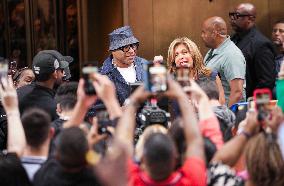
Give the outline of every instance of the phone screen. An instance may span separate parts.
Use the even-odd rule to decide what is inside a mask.
[[[7,78],[8,72],[8,60],[4,59],[3,58],[0,62],[0,79],[3,77]]]
[[[161,64],[157,63],[156,64],[152,64],[148,66],[148,89],[149,91],[154,93],[163,92],[167,90],[167,72],[166,67]]]
[[[110,121],[108,112],[105,110],[100,110],[102,111],[98,111],[96,114],[98,126],[98,133],[101,134],[107,133],[107,127],[110,126],[111,126],[111,121]]]
[[[85,81],[84,86],[85,93],[88,95],[95,95],[96,93],[95,89],[93,85],[93,80],[91,75],[98,72],[98,68],[96,67],[83,67],[82,71],[83,77]]]
[[[270,101],[272,97],[270,89],[264,88],[262,89],[255,89],[253,93],[254,96],[253,99],[255,103],[256,107],[257,110],[261,109],[263,110],[267,110],[269,107]]]
[[[189,68],[179,67],[176,70],[176,79],[182,87],[189,86],[190,86],[189,76],[190,70]]]
[[[260,94],[256,94],[256,101],[255,99],[256,103],[257,109],[261,109],[259,108],[267,110],[269,109],[270,95],[267,93],[258,93]]]

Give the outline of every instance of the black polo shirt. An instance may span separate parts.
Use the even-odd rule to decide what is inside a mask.
[[[46,87],[41,86],[35,83],[32,83],[32,84],[24,86],[18,89],[17,90],[19,102],[19,107],[21,115],[25,110],[26,110],[30,108],[39,108],[45,110],[51,117],[52,121],[58,118],[58,116],[56,112],[56,102],[54,98],[55,94],[55,91]]]

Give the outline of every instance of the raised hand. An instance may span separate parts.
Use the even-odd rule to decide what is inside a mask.
[[[95,95],[87,95],[84,90],[84,79],[80,79],[78,86],[77,92],[77,96],[78,102],[80,102],[85,108],[89,108],[92,104],[94,104],[97,99],[97,96]]]
[[[94,78],[93,84],[96,90],[97,95],[103,102],[107,102],[105,101],[116,99],[116,93],[114,84],[111,82],[107,76],[99,74],[93,74],[93,80]]]
[[[12,111],[17,111],[18,109],[18,99],[17,95],[16,90],[14,87],[13,82],[11,77],[9,75],[8,80],[6,78],[2,78],[1,80],[2,86],[0,86],[0,90],[1,100],[5,110],[8,113]]]

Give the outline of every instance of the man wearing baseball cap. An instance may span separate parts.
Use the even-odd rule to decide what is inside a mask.
[[[138,39],[134,36],[132,31],[129,26],[125,26],[115,30],[109,34],[110,43],[109,50],[111,54],[104,62],[102,67],[99,73],[107,75],[114,84],[115,84],[117,92],[117,97],[121,106],[125,100],[130,94],[130,84],[132,83],[139,82],[143,81],[143,64],[148,63],[145,59],[138,57],[137,54],[139,43]]]
[[[17,90],[19,101],[19,106],[21,114],[27,109],[37,107],[35,108],[40,108],[44,110],[50,114],[52,121],[58,117],[56,113],[56,102],[54,98],[55,92],[53,89],[56,84],[60,84],[62,80],[63,76],[64,69],[68,69],[69,63],[73,61],[73,58],[69,56],[64,56],[57,51],[53,50],[44,50],[39,52],[34,56],[33,60],[32,69],[35,75],[35,82],[29,85],[22,87]]]

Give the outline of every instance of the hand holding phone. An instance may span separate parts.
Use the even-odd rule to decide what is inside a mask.
[[[255,104],[255,107],[259,114],[258,116],[258,120],[261,121],[262,121],[270,115],[270,102],[272,98],[272,94],[270,90],[271,89],[264,88],[262,89],[258,89],[254,90],[253,96],[254,95],[253,99]]]
[[[83,67],[82,72],[85,83],[84,84],[84,90],[87,95],[96,95],[96,91],[93,85],[92,73],[93,74],[98,72],[98,71],[97,67]]]

